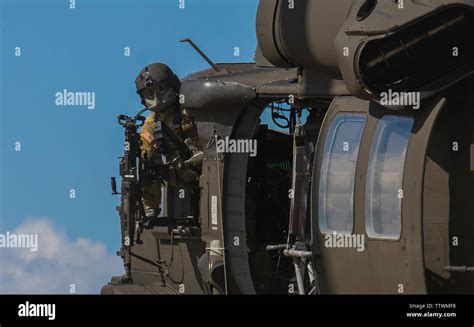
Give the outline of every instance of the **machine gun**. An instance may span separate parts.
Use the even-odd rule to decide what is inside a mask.
[[[123,282],[132,282],[131,275],[131,249],[135,242],[140,244],[140,237],[146,218],[142,201],[142,188],[141,182],[144,165],[140,153],[140,135],[136,130],[145,123],[145,117],[140,115],[148,109],[142,109],[133,117],[122,115],[118,115],[118,123],[123,127],[125,132],[124,155],[120,157],[121,193],[117,192],[117,187],[115,177],[111,177],[112,194],[116,195],[121,194],[121,204],[116,208],[120,216],[122,243],[121,250],[117,253],[123,258],[126,273]]]

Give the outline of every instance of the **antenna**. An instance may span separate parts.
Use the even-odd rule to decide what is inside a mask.
[[[185,39],[180,40],[180,42],[185,43],[189,43],[199,54],[216,72],[220,72],[221,71],[211,59],[189,38],[187,38]]]

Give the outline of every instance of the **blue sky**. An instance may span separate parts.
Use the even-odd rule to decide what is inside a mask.
[[[0,144],[0,232],[16,229],[30,219],[45,219],[35,225],[61,234],[71,245],[82,237],[104,245],[108,254],[113,254],[119,247],[119,220],[115,208],[120,198],[111,196],[109,176],[118,175],[118,157],[122,149],[123,130],[115,121],[119,113],[133,114],[141,107],[134,89],[134,78],[144,65],[154,62],[165,62],[181,77],[209,66],[189,46],[178,42],[181,38],[190,37],[216,62],[247,62],[253,60],[256,45],[255,17],[258,0],[185,0],[185,9],[179,9],[179,0],[115,0],[106,1],[76,0],[76,9],[69,9],[69,0],[14,0],[0,0]],[[82,106],[59,107],[55,105],[55,93],[65,90],[96,92],[96,109],[88,110]],[[76,199],[69,199],[69,189],[75,189]],[[130,57],[124,56],[124,47],[131,47]],[[234,47],[240,47],[240,57],[234,57]],[[15,47],[21,47],[21,56],[15,56]],[[21,151],[15,151],[15,142],[21,142]]]

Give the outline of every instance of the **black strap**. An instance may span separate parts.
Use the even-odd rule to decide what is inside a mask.
[[[176,147],[186,158],[189,157],[189,151],[182,141],[181,142],[166,124],[162,123],[161,125],[163,132],[163,134],[169,138],[170,140]]]
[[[166,143],[164,139],[163,130],[163,128],[162,128],[164,124],[155,116],[153,123],[153,137],[154,141],[152,142],[157,142],[158,146],[158,150],[160,154],[167,155],[168,153],[168,148]]]

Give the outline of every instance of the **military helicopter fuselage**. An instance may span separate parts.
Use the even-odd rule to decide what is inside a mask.
[[[193,113],[204,155],[198,185],[164,186],[162,219],[140,231],[140,241],[130,245],[130,279],[115,277],[101,291],[105,294],[145,293],[160,294],[348,294],[378,294],[474,293],[474,76],[474,0],[446,0],[438,1],[312,0],[288,1],[266,0],[259,3],[256,24],[258,44],[254,63],[212,63],[212,68],[192,74],[182,80],[183,105]],[[257,141],[257,156],[244,151],[219,151],[219,141],[228,140]],[[260,119],[263,112],[269,112],[280,130],[273,130]]]

